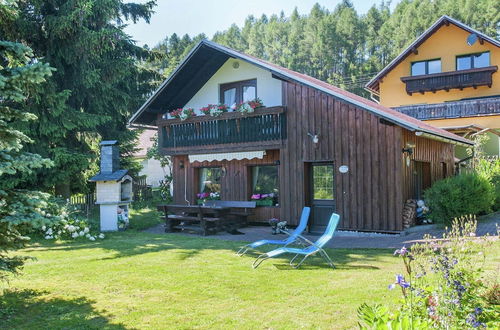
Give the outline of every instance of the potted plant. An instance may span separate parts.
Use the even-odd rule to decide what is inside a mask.
[[[180,119],[183,121],[192,117],[196,116],[196,115],[193,108],[180,108],[170,112],[170,115],[174,118]]]
[[[220,193],[218,192],[211,192],[209,193],[207,192],[197,193],[197,203],[198,205],[202,205],[208,200],[220,200]]]
[[[200,109],[200,110],[203,114],[208,115],[215,117],[221,116],[224,113],[228,111],[228,107],[224,104],[209,104],[209,105]]]
[[[234,110],[240,112],[243,114],[249,113],[253,113],[257,108],[264,107],[264,105],[262,101],[258,98],[255,99],[250,101],[247,101],[239,104],[235,106]]]
[[[251,196],[251,200],[255,201],[257,206],[272,206],[274,205],[274,201],[273,200],[275,196],[273,193],[268,193],[270,194],[254,194]]]

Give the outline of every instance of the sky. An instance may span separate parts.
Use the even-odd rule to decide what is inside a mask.
[[[146,44],[151,47],[155,46],[167,36],[176,33],[181,36],[187,33],[192,36],[203,32],[210,39],[215,32],[228,29],[234,23],[242,27],[247,16],[252,15],[258,18],[263,14],[267,15],[278,14],[283,10],[286,16],[290,15],[296,6],[301,15],[309,13],[311,9],[316,2],[332,11],[341,0],[211,0],[157,0],[157,5],[149,25],[142,20],[136,24],[130,24],[125,31],[136,41],[139,46]],[[365,14],[373,4],[379,5],[381,0],[351,0],[358,13]],[[130,0],[129,2],[143,3],[148,0]],[[393,1],[390,8],[393,9],[398,1]]]

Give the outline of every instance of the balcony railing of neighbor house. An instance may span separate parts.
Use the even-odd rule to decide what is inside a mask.
[[[233,112],[225,113],[218,117],[206,116],[196,116],[183,121],[179,119],[174,119],[160,120],[158,124],[161,134],[161,144],[164,149],[173,151],[181,149],[212,148],[217,145],[238,144],[238,145],[251,143],[261,145],[281,144],[286,137],[286,119],[285,112],[283,107],[258,108],[252,113],[243,114],[239,112]]]
[[[487,86],[491,87],[492,83],[492,74],[498,70],[498,66],[489,66],[487,67],[439,73],[425,75],[402,77],[401,79],[406,85],[406,92],[409,94],[415,93],[434,92],[440,90],[461,89],[471,87]]]
[[[433,104],[425,104],[397,107],[393,109],[405,114],[421,120],[439,119],[469,117],[495,115],[500,115],[500,97],[492,97],[490,98],[484,98],[480,99],[466,100]]]

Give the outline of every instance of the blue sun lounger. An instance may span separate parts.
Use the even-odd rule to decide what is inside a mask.
[[[248,250],[253,249],[268,244],[282,245],[286,246],[296,241],[305,229],[307,225],[310,212],[310,207],[304,207],[302,211],[301,218],[299,224],[295,230],[289,234],[290,236],[284,240],[260,240],[244,246],[237,252],[237,255],[240,256],[244,255]]]
[[[298,268],[306,259],[306,258],[319,252],[320,254],[332,268],[336,268],[328,255],[323,249],[323,247],[327,242],[331,240],[339,222],[340,216],[337,214],[333,213],[329,221],[328,225],[324,234],[314,243],[300,236],[298,236],[311,245],[303,249],[297,248],[282,247],[261,255],[254,261],[253,268],[257,268],[263,261],[273,257],[276,257],[282,254],[287,253],[295,254],[295,256],[291,259],[290,264],[293,268]],[[294,260],[300,255],[304,256],[301,261],[294,265]]]

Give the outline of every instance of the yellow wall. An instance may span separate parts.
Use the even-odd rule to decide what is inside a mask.
[[[474,124],[480,126],[490,128],[500,129],[500,115],[496,115],[494,116],[486,116],[470,117],[456,118],[433,120],[426,120],[426,123],[434,126],[442,128],[462,126]]]
[[[412,53],[385,76],[380,84],[380,103],[385,106],[391,107],[415,104],[428,104],[459,100],[465,98],[470,98],[496,95],[500,95],[500,72],[493,73],[493,87],[481,86],[476,89],[472,88],[466,88],[461,91],[457,88],[449,91],[426,92],[425,94],[417,93],[413,93],[411,96],[406,93],[405,85],[399,78],[411,75],[410,70],[410,66],[412,62],[416,61],[441,58],[441,72],[456,71],[456,56],[487,51],[490,51],[490,65],[498,65],[500,68],[500,48],[499,48],[485,41],[482,46],[478,41],[472,46],[467,45],[466,40],[470,33],[459,28],[452,24],[448,26],[444,25],[441,27],[422,44],[418,48],[418,55]]]

